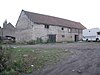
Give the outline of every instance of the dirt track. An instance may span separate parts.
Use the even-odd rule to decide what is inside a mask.
[[[31,74],[28,75],[100,75],[100,41],[99,43],[93,42],[92,43],[90,42],[88,43],[77,43],[61,44],[51,44],[41,45],[27,46],[29,45],[25,46],[20,46],[22,47],[26,47],[41,48],[62,48],[70,51],[74,54],[73,55],[67,58],[66,56],[65,59],[52,66],[47,66],[41,71],[34,72]]]

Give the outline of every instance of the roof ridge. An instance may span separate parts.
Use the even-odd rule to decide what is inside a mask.
[[[39,15],[46,16],[59,19],[66,20],[71,22],[80,23],[78,22],[67,19],[54,16],[48,15],[37,13],[24,10],[22,10],[22,11],[30,13]]]

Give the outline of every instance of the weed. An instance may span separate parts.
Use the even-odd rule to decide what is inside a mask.
[[[63,50],[57,49],[39,49],[35,48],[37,49],[29,48],[8,48],[6,49],[5,47],[4,51],[2,47],[0,47],[1,51],[0,49],[0,74],[3,75],[18,75],[24,73],[30,73],[35,70],[40,70],[47,64],[51,64],[55,63],[60,60],[60,58],[64,56],[64,55],[68,55],[70,53],[66,52],[66,54]]]

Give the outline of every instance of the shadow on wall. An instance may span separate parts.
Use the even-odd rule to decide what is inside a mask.
[[[15,37],[9,36],[0,36],[0,43],[15,43]]]

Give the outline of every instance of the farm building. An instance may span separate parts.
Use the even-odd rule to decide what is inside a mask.
[[[22,42],[26,41],[37,40],[37,38],[41,38],[45,43],[48,40],[52,42],[56,42],[71,41],[77,41],[82,39],[82,32],[84,28],[85,30],[85,28],[81,23],[72,21],[70,20],[60,18],[46,15],[35,13],[23,10],[22,10],[18,20],[16,24],[16,33],[15,31],[16,42]]]
[[[6,41],[4,40],[9,41],[15,41],[15,34],[16,28],[9,22],[8,24],[6,20],[3,24],[3,28],[0,28],[0,40],[2,40]]]

